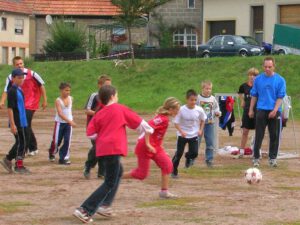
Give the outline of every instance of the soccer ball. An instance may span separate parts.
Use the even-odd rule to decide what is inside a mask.
[[[250,168],[246,170],[245,175],[245,179],[248,184],[256,184],[260,183],[260,182],[262,179],[262,174],[259,169],[255,168]]]

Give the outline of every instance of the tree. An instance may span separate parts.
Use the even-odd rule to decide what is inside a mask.
[[[43,47],[46,53],[67,52],[84,52],[85,50],[86,40],[85,29],[80,26],[75,24],[75,25],[67,23],[64,22],[64,19],[58,19],[50,26],[49,30],[51,37],[51,38],[46,40],[45,44]]]
[[[132,63],[134,66],[134,53],[132,45],[131,30],[131,29],[141,18],[141,16],[145,16],[146,15],[149,19],[149,14],[154,8],[167,2],[171,0],[112,0],[112,4],[116,5],[120,10],[120,15],[117,16],[117,18],[122,25],[128,30],[128,39],[130,48],[132,52],[131,55]]]

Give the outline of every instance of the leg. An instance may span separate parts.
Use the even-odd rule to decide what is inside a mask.
[[[26,110],[26,116],[28,124],[28,146],[27,146],[29,150],[29,152],[32,152],[37,150],[37,143],[36,138],[32,129],[32,121],[35,111],[33,110]],[[27,152],[27,149],[26,150]]]
[[[254,150],[253,148],[254,154],[254,159],[258,160],[260,157],[260,150],[264,136],[265,132],[265,129],[267,125],[268,119],[268,112],[270,111],[258,110],[256,114],[256,122],[255,137]]]
[[[97,172],[98,177],[104,177],[105,175],[105,169],[102,161],[100,157],[97,161],[98,163],[98,174]]]
[[[204,131],[204,136],[206,144],[205,153],[205,158],[207,165],[211,166],[210,164],[212,163],[213,159],[214,150],[215,146],[214,139],[215,134],[214,133],[214,124],[205,124]]]
[[[168,190],[168,186],[169,182],[168,183],[169,177],[169,175],[172,171],[173,167],[172,162],[170,158],[162,148],[158,149],[157,148],[157,153],[153,156],[153,160],[156,164],[161,170],[161,174],[162,178],[161,183],[161,190]]]
[[[186,142],[186,138],[184,138],[180,136],[178,136],[177,139],[177,149],[174,156],[172,160],[173,164],[173,173],[176,177],[178,173],[178,168],[180,161],[181,158],[183,154]]]
[[[94,214],[100,205],[102,205],[107,197],[111,193],[110,199],[111,197],[112,201],[116,193],[114,193],[114,188],[118,188],[119,184],[120,176],[122,172],[122,168],[120,162],[120,156],[114,155],[116,156],[106,156],[102,157],[104,165],[106,172],[104,183],[100,186],[85,200],[81,206],[85,211],[87,211],[90,216]]]
[[[243,149],[245,149],[246,144],[248,139],[249,129],[245,128],[242,128],[242,135],[240,148]]]
[[[188,144],[188,151],[185,155],[186,159],[186,166],[187,168],[193,165],[195,158],[197,158],[198,154],[198,135],[197,137],[191,138],[187,140]]]
[[[54,130],[52,139],[51,144],[49,150],[49,159],[51,159],[51,157],[54,157],[58,150],[58,146],[60,145],[62,139],[61,130],[61,123],[57,122],[55,122]]]
[[[63,144],[59,151],[59,158],[60,162],[68,161],[70,157],[70,148],[72,133],[72,126],[66,123],[64,123],[63,126],[64,127],[62,133],[63,141],[64,139]]]
[[[91,168],[92,168],[96,165],[98,160],[96,156],[96,149],[95,140],[91,140],[92,146],[89,150],[87,159],[85,163],[85,166],[90,169]]]
[[[278,152],[279,148],[281,132],[281,119],[280,112],[277,112],[277,114],[275,118],[273,119],[269,119],[268,125],[268,129],[270,138],[269,155],[269,159],[276,159],[277,157]]]

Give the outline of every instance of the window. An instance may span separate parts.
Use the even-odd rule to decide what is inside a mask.
[[[12,57],[15,57],[16,55],[16,47],[12,47],[11,52]]]
[[[19,56],[21,56],[24,60],[25,56],[25,48],[19,48]]]
[[[190,9],[194,9],[195,7],[195,0],[187,0],[188,8]]]
[[[223,45],[230,45],[234,44],[234,39],[233,41],[232,37],[228,36],[225,36],[223,41]]]
[[[22,19],[15,19],[15,34],[23,34],[24,24],[24,20]]]
[[[8,64],[8,47],[2,47],[2,64]]]
[[[215,38],[212,44],[215,46],[221,46],[222,38],[222,36],[219,36]]]
[[[6,31],[7,29],[7,18],[3,17],[1,17],[1,29],[2,31]]]
[[[74,28],[75,26],[75,20],[64,20],[64,23],[71,28]]]
[[[187,47],[196,47],[197,43],[197,35],[193,28],[186,28],[184,29],[180,29],[174,32],[173,37],[173,42],[174,46]]]
[[[126,29],[122,27],[115,27],[114,29],[113,27],[112,34],[117,35],[124,35],[126,33]]]

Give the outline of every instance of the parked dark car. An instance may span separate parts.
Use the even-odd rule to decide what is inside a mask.
[[[262,55],[264,52],[264,48],[260,46],[259,45],[253,38],[248,36],[228,35],[218,35],[213,37],[205,44],[198,46],[198,49],[197,56],[203,57],[220,56],[232,56],[239,55],[243,57],[250,56],[258,55]]]

